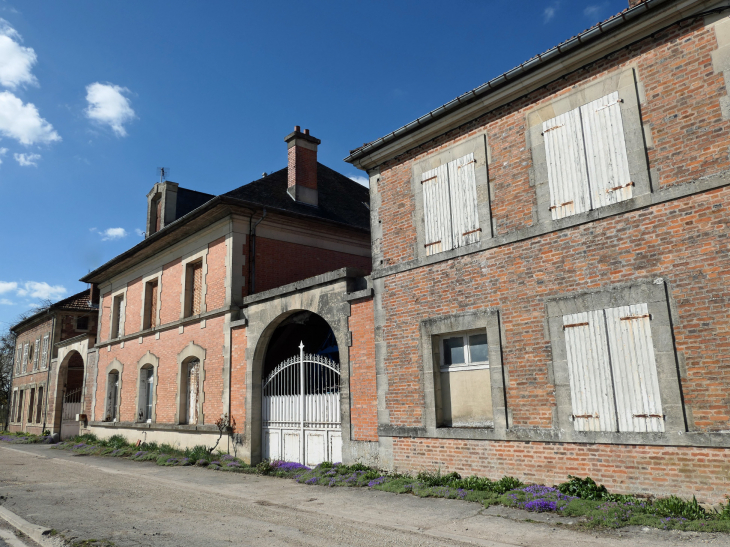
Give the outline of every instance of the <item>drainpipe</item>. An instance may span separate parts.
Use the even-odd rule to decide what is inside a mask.
[[[255,241],[256,233],[255,235],[256,228],[261,221],[265,218],[267,213],[265,208],[263,208],[263,213],[261,218],[251,227],[250,223],[250,236],[251,240],[250,251],[249,269],[250,285],[250,294],[255,294]],[[252,214],[251,221],[253,217]]]
[[[44,417],[41,435],[46,430],[48,406],[49,395],[52,354],[54,345],[56,321],[56,314],[54,313],[52,320],[52,329],[49,338],[49,351],[47,357],[48,360],[47,365],[47,379],[45,389]]]

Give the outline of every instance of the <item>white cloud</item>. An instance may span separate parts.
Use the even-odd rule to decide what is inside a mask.
[[[146,233],[145,231],[138,228],[135,228],[135,231],[136,235],[141,237],[146,235]]]
[[[367,177],[360,175],[353,175],[348,178],[366,187],[369,187],[369,180]]]
[[[123,125],[136,117],[129,100],[123,93],[130,93],[127,88],[111,84],[104,84],[97,82],[86,86],[88,107],[85,112],[88,118],[98,123],[108,125],[119,137],[128,135]]]
[[[128,232],[123,228],[119,227],[117,228],[109,228],[105,230],[99,230],[96,228],[91,228],[89,231],[97,233],[102,236],[102,241],[114,240],[123,238],[127,236]]]
[[[48,143],[61,140],[61,138],[50,123],[41,117],[35,105],[31,103],[24,104],[21,100],[10,92],[0,92],[0,135],[18,140],[21,144],[28,145],[39,143]]]
[[[0,84],[8,88],[15,89],[25,84],[35,85],[39,84],[32,72],[32,67],[37,63],[37,57],[34,49],[19,45],[22,39],[15,29],[4,19],[0,18]]]
[[[41,157],[39,154],[35,154],[15,153],[14,156],[15,160],[19,163],[20,166],[37,166],[37,161],[41,159]]]
[[[15,282],[6,282],[0,281],[0,294],[4,294],[4,293],[16,290],[18,288],[18,284]]]
[[[0,305],[15,305],[15,303],[8,299],[3,298],[1,299],[0,300]]]
[[[52,286],[45,282],[28,281],[23,284],[23,287],[17,290],[17,296],[27,296],[33,298],[55,300],[66,294],[67,290],[66,288],[60,285]]]
[[[559,6],[559,2],[555,2],[555,3],[549,6],[544,9],[543,14],[544,23],[547,23],[553,19],[556,13]]]
[[[0,146],[0,156],[3,156],[7,154],[8,150],[7,148],[1,148]],[[2,159],[0,159],[0,164],[2,164]]]
[[[603,3],[602,4],[592,5],[588,5],[584,10],[584,15],[588,17],[595,18],[599,16],[599,14],[603,11],[607,4]]]

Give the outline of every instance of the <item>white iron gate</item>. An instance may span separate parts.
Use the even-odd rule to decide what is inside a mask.
[[[82,412],[82,387],[80,387],[65,394],[64,393],[62,409],[62,418],[60,436],[62,441],[80,434],[80,423],[77,419],[77,415]]]
[[[264,381],[262,387],[262,437],[263,459],[291,461],[313,466],[325,461],[340,462],[342,458],[342,447],[340,409],[340,365],[323,356],[304,353],[304,346],[301,342],[299,355],[286,360],[277,366]]]

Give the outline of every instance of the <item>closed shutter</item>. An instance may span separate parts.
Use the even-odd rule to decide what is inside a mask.
[[[23,349],[23,373],[27,372],[28,353],[29,349],[29,344],[25,342]]]
[[[22,356],[23,352],[22,347],[21,347],[17,349],[16,354],[16,361],[15,372],[16,374],[20,374],[21,370]]]
[[[39,337],[35,342],[34,350],[33,355],[33,370],[37,370],[38,369],[40,348],[40,343],[41,341]]]
[[[425,231],[425,242],[426,254],[429,255],[453,249],[452,238],[451,211],[448,172],[447,164],[422,174],[422,183],[424,203]]]
[[[563,315],[563,326],[565,334],[574,424],[575,431],[616,431],[616,416],[604,315],[602,310]]]
[[[191,273],[192,277],[192,302],[191,315],[195,315],[199,314],[201,310],[202,290],[202,263],[193,264]]]
[[[590,184],[591,200],[594,208],[601,207],[632,198],[632,192],[618,91],[606,96],[580,107],[585,145],[588,177]]]
[[[478,242],[480,238],[480,234],[477,203],[474,153],[471,153],[447,164],[451,197],[452,219],[452,230],[454,246],[458,247]]]
[[[41,364],[41,368],[46,368],[48,360],[49,338],[49,334],[46,334],[43,339],[42,349]]]
[[[656,364],[653,348],[647,303],[607,309],[605,311],[608,328],[608,338],[611,355],[619,420],[619,430],[624,431],[649,432],[664,432],[664,423]]]
[[[543,133],[546,152],[552,216],[554,220],[586,211],[591,208],[588,192],[588,178],[586,164],[586,159],[579,112],[577,109],[551,119],[543,123]]]

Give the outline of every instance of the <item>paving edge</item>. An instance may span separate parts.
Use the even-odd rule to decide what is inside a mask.
[[[66,543],[60,538],[50,537],[51,530],[38,525],[32,524],[4,507],[0,506],[0,517],[13,527],[29,537],[37,543],[44,547],[60,547]]]

